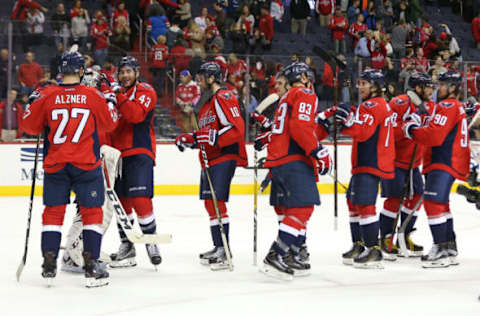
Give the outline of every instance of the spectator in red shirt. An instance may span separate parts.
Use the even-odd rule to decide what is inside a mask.
[[[354,50],[363,33],[367,31],[367,27],[365,23],[364,22],[364,18],[363,14],[358,14],[357,19],[357,21],[350,26],[348,34],[352,39],[352,47]]]
[[[175,95],[176,97],[176,104],[180,107],[181,113],[181,118],[182,124],[184,128],[184,132],[187,133],[193,131],[193,120],[192,113],[195,106],[200,98],[201,93],[198,85],[192,80],[192,76],[188,70],[182,70],[180,73],[180,84],[177,86]]]
[[[0,103],[0,122],[1,140],[5,142],[10,142],[22,136],[23,132],[21,128],[20,123],[22,119],[22,115],[23,111],[22,106],[17,100],[17,90],[11,88],[9,95],[9,100],[5,100]]]
[[[346,53],[345,31],[348,29],[348,22],[342,13],[340,7],[337,7],[335,11],[335,15],[331,18],[329,23],[328,28],[332,30],[333,32],[332,36],[333,38],[335,49],[335,53],[337,54],[341,53],[345,55]]]
[[[23,94],[30,95],[43,76],[42,70],[39,64],[34,61],[35,56],[33,52],[27,52],[25,55],[25,63],[22,63],[19,67],[17,77],[21,87],[20,93]]]
[[[234,78],[235,78],[235,82],[239,82],[244,80],[244,76],[247,70],[247,67],[245,61],[239,59],[234,53],[230,54],[228,58],[228,62],[227,66],[228,74],[233,74]]]
[[[416,71],[422,73],[427,73],[429,68],[429,63],[427,59],[424,55],[423,48],[421,47],[417,47],[416,50],[416,56],[413,60],[415,61],[416,69]]]
[[[70,18],[71,18],[75,17],[79,15],[82,8],[82,1],[80,0],[76,0],[74,1],[74,5],[73,7],[70,11]]]
[[[191,56],[187,56],[186,52],[186,48],[187,44],[183,39],[178,39],[175,43],[174,47],[170,50],[169,61],[174,67],[176,74],[178,75],[181,70],[184,69],[188,68],[189,63],[191,59]]]
[[[166,36],[160,34],[157,39],[157,44],[153,46],[150,53],[150,57],[151,65],[150,70],[152,73],[154,78],[153,85],[156,91],[158,96],[162,96],[163,80],[166,74],[167,61],[169,57],[169,48],[165,45],[166,41]]]
[[[475,41],[477,49],[480,49],[480,12],[479,10],[477,17],[475,17],[472,21],[472,31],[473,37]]]
[[[128,27],[130,27],[129,20],[130,20],[129,16],[129,12],[125,9],[125,3],[124,1],[120,1],[119,3],[118,1],[117,7],[113,12],[111,21],[111,25],[112,29],[116,28],[119,22],[119,17],[124,17],[126,21]]]
[[[369,51],[371,55],[371,66],[373,69],[377,69],[382,70],[385,66],[385,59],[387,55],[387,50],[386,52],[385,44],[383,38],[383,36],[380,36],[380,40],[371,40],[374,41],[374,45],[369,44],[368,47]]]
[[[332,15],[334,13],[336,5],[336,1],[334,0],[316,0],[315,6],[315,10],[319,17],[319,20],[320,26],[326,26],[328,25]]]
[[[97,65],[103,65],[107,56],[109,45],[110,47],[109,37],[111,33],[107,23],[106,22],[106,18],[101,11],[97,11],[95,15],[96,21],[92,23],[91,30],[91,35],[94,41],[93,50],[94,58]]]
[[[17,21],[25,21],[27,17],[27,11],[29,8],[33,8],[42,10],[45,14],[49,11],[48,10],[37,2],[32,0],[16,0],[10,16],[12,20]]]
[[[261,15],[259,23],[259,29],[261,38],[262,38],[264,49],[269,50],[271,49],[271,45],[274,34],[274,25],[272,16],[270,15],[269,8],[266,6],[262,6],[261,9]]]
[[[112,39],[113,45],[114,45],[122,49],[126,52],[130,50],[131,47],[130,42],[130,38],[131,30],[128,24],[128,20],[123,16],[118,16],[116,24],[116,26],[113,30],[113,34]]]

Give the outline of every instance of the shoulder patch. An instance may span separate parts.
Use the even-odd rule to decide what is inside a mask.
[[[393,103],[396,105],[404,105],[408,103],[408,101],[400,98],[395,98]]]
[[[369,108],[372,108],[376,106],[377,105],[379,104],[377,102],[367,101],[366,101],[362,103],[364,105]]]
[[[227,100],[233,99],[233,95],[231,91],[223,91],[218,95]]]
[[[438,104],[441,105],[443,107],[448,108],[456,104],[453,102],[443,102],[443,101]]]
[[[151,85],[147,83],[143,82],[139,83],[138,86],[139,86],[146,89],[153,89]]]

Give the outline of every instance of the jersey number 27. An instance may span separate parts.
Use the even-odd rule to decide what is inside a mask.
[[[56,109],[52,110],[51,115],[52,122],[53,121],[61,120],[54,134],[53,141],[54,144],[62,144],[67,141],[68,135],[63,135],[66,127],[70,119],[79,119],[79,115],[81,115],[79,123],[71,140],[72,143],[78,143],[85,127],[87,122],[90,115],[90,110],[83,108],[72,108],[69,114],[69,109],[61,108],[63,109]]]

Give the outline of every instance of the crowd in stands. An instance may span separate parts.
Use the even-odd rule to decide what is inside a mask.
[[[331,105],[334,87],[334,73],[338,70],[339,94],[342,102],[355,101],[355,95],[351,92],[358,66],[382,69],[388,81],[387,97],[403,91],[409,76],[413,71],[427,72],[435,79],[438,74],[447,69],[462,71],[462,51],[452,29],[446,24],[431,25],[423,5],[435,5],[435,1],[400,0],[218,0],[193,2],[188,0],[114,0],[90,1],[86,0],[58,1],[49,9],[34,0],[17,0],[9,18],[15,23],[14,45],[24,54],[23,63],[16,64],[14,69],[16,81],[10,93],[16,92],[15,101],[10,102],[10,112],[22,110],[22,100],[36,87],[51,83],[58,75],[58,62],[62,52],[73,44],[77,44],[91,67],[96,67],[114,81],[116,59],[138,49],[139,32],[143,32],[148,51],[143,76],[152,83],[159,96],[171,95],[171,90],[166,91],[167,77],[176,77],[175,94],[170,101],[178,112],[183,130],[191,130],[190,114],[200,92],[194,81],[197,70],[204,61],[214,60],[221,66],[226,84],[238,97],[246,112],[252,112],[263,98],[274,91],[275,75],[287,62],[305,61],[313,70],[316,92]],[[279,33],[293,33],[301,40],[306,38],[309,28],[313,24],[324,33],[329,33],[332,44],[325,45],[332,55],[347,63],[347,70],[334,69],[327,63],[307,52],[296,52],[281,61],[268,57],[277,54],[275,40]],[[477,97],[480,67],[469,66],[465,75],[468,85],[468,96]],[[5,73],[9,50],[1,49],[0,57],[0,100],[7,97]],[[40,65],[35,62],[36,47],[42,45],[52,46],[49,65]],[[472,38],[480,49],[480,14],[472,20]],[[5,112],[5,102],[0,104],[0,121],[5,121]],[[145,30],[138,30],[140,17]],[[448,4],[455,6],[458,1],[448,0]],[[46,34],[47,25],[52,34]],[[9,122],[15,116],[10,114]]]

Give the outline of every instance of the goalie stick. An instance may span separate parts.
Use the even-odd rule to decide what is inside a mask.
[[[107,199],[114,211],[116,215],[117,221],[121,227],[129,241],[133,243],[154,244],[160,244],[171,243],[172,239],[172,234],[144,234],[140,232],[134,230],[123,207],[120,202],[118,197],[114,190],[111,187],[109,177],[106,171],[107,169],[104,162],[104,173],[107,185],[105,189]]]
[[[399,230],[397,239],[402,253],[405,257],[409,257],[409,250],[406,244],[405,237],[405,231],[408,224],[414,215],[414,214],[418,209],[423,201],[423,194],[422,196],[411,211],[410,213],[402,224]]]
[[[253,185],[254,193],[254,198],[253,219],[253,265],[256,266],[257,264],[257,233],[258,229],[257,215],[258,193],[257,184],[258,180],[257,159],[258,159],[257,154],[257,152],[254,148],[254,181]],[[256,129],[255,127],[255,132],[254,132],[256,135]]]
[[[18,267],[16,273],[16,277],[17,281],[19,283],[21,274],[25,266],[27,257],[29,237],[30,232],[31,220],[33,205],[34,195],[36,180],[36,173],[37,169],[39,152],[40,142],[40,135],[38,135],[36,141],[36,146],[34,162],[34,166],[32,174],[32,182],[30,194],[30,201],[29,205],[27,225],[26,232],[26,236],[24,252],[21,263]]]

